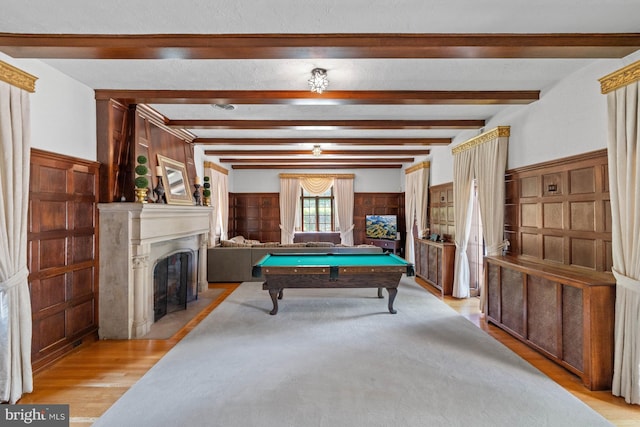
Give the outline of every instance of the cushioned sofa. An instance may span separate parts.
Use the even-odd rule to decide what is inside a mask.
[[[207,274],[209,282],[233,282],[258,281],[262,279],[252,277],[252,266],[269,253],[293,253],[297,252],[314,253],[381,253],[382,249],[376,246],[364,245],[350,247],[337,245],[327,242],[296,243],[288,245],[282,245],[275,243],[263,243],[252,241],[245,241],[232,244],[226,244],[222,241],[222,246],[218,246],[208,249],[207,258]]]

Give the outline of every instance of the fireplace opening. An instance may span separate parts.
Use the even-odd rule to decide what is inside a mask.
[[[197,299],[197,285],[193,279],[193,253],[187,251],[173,254],[166,257],[158,261],[154,269],[154,322],[158,320],[169,313],[181,310],[186,310],[187,303]]]

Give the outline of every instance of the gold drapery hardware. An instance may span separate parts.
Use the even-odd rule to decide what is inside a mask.
[[[205,161],[204,163],[204,167],[207,168],[215,170],[225,175],[228,175],[228,170],[223,167],[218,165],[214,163],[209,161]]]
[[[457,154],[482,144],[483,143],[502,137],[510,137],[510,126],[500,126],[488,131],[483,133],[473,138],[472,138],[461,144],[452,148],[452,154]]]
[[[278,177],[287,179],[298,178],[327,178],[348,179],[354,179],[356,174],[302,174],[281,173]]]
[[[602,77],[599,81],[601,84],[601,93],[606,94],[619,88],[640,80],[640,60],[621,69]]]
[[[35,93],[35,82],[38,78],[15,67],[5,62],[0,60],[0,80],[27,91],[31,93]]]
[[[430,163],[429,161],[425,161],[417,164],[410,167],[405,170],[405,174],[408,174],[416,171],[422,169],[426,168],[430,168]]]

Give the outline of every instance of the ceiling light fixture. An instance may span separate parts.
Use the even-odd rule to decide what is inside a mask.
[[[317,157],[321,155],[322,152],[321,147],[320,145],[314,145],[313,149],[312,150],[313,155]]]
[[[311,71],[311,77],[308,81],[309,85],[311,91],[320,94],[327,89],[329,82],[327,77],[327,73],[325,69],[316,68]]]
[[[228,111],[232,111],[235,110],[236,107],[232,104],[213,104],[212,106],[215,108]]]

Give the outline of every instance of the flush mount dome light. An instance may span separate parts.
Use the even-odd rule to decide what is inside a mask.
[[[314,145],[313,149],[312,150],[312,154],[317,157],[321,155],[322,152],[321,147],[320,145]]]
[[[327,89],[329,82],[327,77],[327,73],[325,69],[316,68],[311,71],[311,77],[308,81],[309,85],[311,91],[320,94]]]
[[[227,111],[232,111],[236,109],[235,105],[231,104],[213,104],[212,107],[218,109],[224,110]]]

